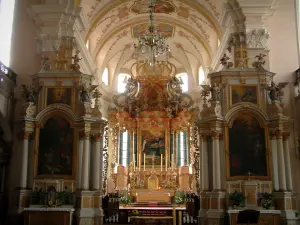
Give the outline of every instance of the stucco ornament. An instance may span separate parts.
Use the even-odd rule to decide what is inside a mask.
[[[33,102],[29,102],[29,104],[26,110],[26,116],[29,117],[34,117],[36,114],[37,109],[36,111],[36,106]]]
[[[246,35],[246,39],[247,45],[249,48],[261,48],[266,49],[267,47],[267,42],[270,36],[270,34],[264,29],[252,29],[254,30],[249,30]]]
[[[256,61],[254,61],[252,65],[253,65],[253,67],[258,69],[263,68],[263,64],[264,66],[266,62],[264,58],[266,57],[266,55],[261,53],[260,54],[255,56]]]
[[[95,85],[83,83],[81,85],[80,83],[79,90],[80,96],[80,100],[82,103],[87,102],[91,102],[91,96],[92,92],[96,89],[98,85]]]
[[[220,60],[220,64],[224,66],[226,68],[230,68],[234,65],[233,64],[232,62],[227,62],[230,60],[230,56],[229,58],[226,54],[226,52]]]

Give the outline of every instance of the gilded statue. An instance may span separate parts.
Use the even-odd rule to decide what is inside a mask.
[[[283,89],[288,83],[288,82],[279,83],[276,87],[276,85],[272,80],[270,87],[267,88],[269,92],[269,98],[271,99],[272,103],[276,101],[277,101],[281,102],[283,98],[284,94]]]
[[[79,63],[81,59],[82,61],[82,58],[79,58],[79,52],[81,52],[77,50],[75,55],[72,57],[73,61],[73,64],[71,64],[71,70],[75,72],[80,72],[80,67]]]

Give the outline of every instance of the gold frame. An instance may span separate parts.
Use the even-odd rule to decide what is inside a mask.
[[[224,146],[226,146],[225,153],[226,176],[226,181],[244,180],[248,180],[250,177],[250,180],[271,180],[271,172],[270,167],[271,165],[270,160],[271,162],[270,156],[271,158],[270,150],[269,131],[268,126],[263,123],[263,121],[254,114],[252,112],[246,111],[242,111],[241,113],[247,112],[247,113],[255,118],[259,123],[261,128],[264,128],[265,138],[266,158],[267,176],[231,176],[230,173],[230,160],[229,139],[229,128],[233,127],[232,126],[232,123],[236,118],[239,114],[239,112],[232,120],[230,124],[225,126],[225,141]]]
[[[48,105],[47,99],[48,101],[48,90],[49,88],[56,89],[56,88],[59,89],[71,89],[70,104],[71,105],[67,104],[64,104],[68,106],[75,111],[76,111],[75,108],[75,104],[74,104],[76,100],[75,97],[76,97],[74,87],[72,86],[59,86],[55,85],[57,86],[44,86],[45,90],[44,104],[43,102],[44,108],[45,108],[51,105],[52,104]]]
[[[231,84],[229,87],[229,106],[231,107],[236,104],[247,103],[257,105],[259,106],[260,104],[260,98],[259,85],[257,84]],[[241,102],[233,104],[232,103],[232,87],[235,87],[233,86],[244,87],[248,86],[252,87],[256,87],[256,94],[257,100],[257,104],[250,102]]]
[[[78,134],[78,129],[74,124],[63,112],[59,113],[56,113],[48,115],[44,120],[44,121],[40,122],[40,126],[36,128],[36,134],[35,139],[36,137],[34,156],[34,179],[54,179],[52,178],[59,179],[73,179],[73,181],[76,177],[77,169],[77,162],[78,142],[78,138],[79,132]],[[69,122],[71,128],[73,128],[73,145],[72,174],[70,175],[39,175],[37,174],[38,170],[38,163],[39,149],[39,145],[40,129],[44,127],[45,122],[46,122],[51,118],[56,118],[54,117],[59,117],[63,118]]]

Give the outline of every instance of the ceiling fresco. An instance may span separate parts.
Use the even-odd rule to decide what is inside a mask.
[[[202,66],[206,67],[210,65],[218,49],[218,40],[222,40],[223,31],[223,27],[219,24],[220,16],[224,10],[223,1],[217,0],[157,0],[155,10],[155,24],[158,31],[167,39],[167,43],[170,47],[172,56],[170,60],[176,67],[180,71],[186,71],[191,77],[197,77],[198,73],[198,68]],[[90,24],[90,28],[85,35],[85,39],[89,41],[90,51],[99,69],[103,71],[106,66],[110,68],[110,76],[113,76],[124,70],[129,70],[135,62],[133,55],[133,46],[136,41],[136,37],[144,34],[148,29],[149,19],[148,8],[149,0],[82,0],[81,4]]]

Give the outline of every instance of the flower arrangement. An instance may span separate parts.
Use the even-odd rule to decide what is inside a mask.
[[[274,198],[272,194],[270,193],[264,192],[266,193],[261,193],[260,204],[264,209],[271,209],[269,208],[274,207]]]
[[[232,203],[233,208],[242,207],[244,206],[246,197],[245,196],[242,192],[238,192],[236,191],[234,192],[229,194],[229,199]]]
[[[128,195],[127,191],[124,191],[121,197],[120,198],[120,202],[121,204],[125,204],[126,205],[131,203],[132,201],[132,199],[130,195]]]

